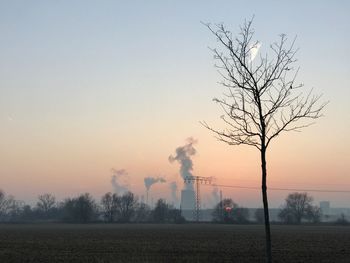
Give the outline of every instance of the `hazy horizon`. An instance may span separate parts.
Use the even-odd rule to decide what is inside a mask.
[[[113,190],[111,169],[124,170],[128,173],[125,185],[138,196],[145,195],[144,177],[164,177],[166,182],[152,185],[151,195],[154,199],[163,198],[171,200],[170,183],[176,182],[178,198],[183,187],[179,163],[169,161],[169,156],[174,155],[176,148],[185,144],[187,138],[192,137],[199,141],[194,146],[198,153],[192,156],[194,176],[215,176],[217,184],[256,187],[261,185],[259,154],[255,149],[244,146],[229,146],[218,141],[199,122],[204,120],[217,127],[224,127],[219,118],[223,113],[212,100],[224,91],[218,83],[220,76],[214,66],[213,56],[208,47],[217,47],[216,41],[202,22],[223,23],[236,34],[239,30],[239,25],[254,15],[255,36],[262,44],[261,53],[284,32],[291,40],[297,35],[296,44],[300,49],[296,56],[300,67],[298,80],[317,94],[323,94],[323,100],[330,101],[322,117],[312,126],[305,129],[300,133],[292,132],[281,135],[272,145],[268,153],[268,187],[275,188],[320,189],[350,191],[350,118],[349,59],[350,3],[346,1],[296,1],[292,2],[262,1],[237,2],[225,1],[190,3],[183,1],[135,1],[131,2],[107,1],[2,1],[0,5],[0,188],[18,199],[33,202],[41,193],[53,193],[58,199],[88,192],[98,199],[105,193]],[[222,188],[223,195],[246,207],[261,207],[261,190]],[[321,193],[309,192],[316,202],[328,200],[333,207],[349,207],[349,193]],[[280,207],[289,191],[268,191],[270,207]],[[203,201],[211,202],[211,189],[203,187]]]

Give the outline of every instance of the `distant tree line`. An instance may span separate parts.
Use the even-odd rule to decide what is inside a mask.
[[[79,223],[98,222],[100,221],[108,223],[154,222],[157,223],[181,223],[185,221],[181,214],[180,210],[169,204],[163,199],[159,199],[153,209],[143,202],[139,202],[137,197],[133,193],[129,192],[122,195],[109,192],[103,195],[99,203],[88,193],[81,194],[72,198],[67,198],[59,203],[53,195],[48,193],[38,196],[38,200],[34,206],[27,205],[22,201],[16,200],[13,196],[4,194],[4,191],[0,190],[0,222],[31,222],[35,221],[50,222],[62,222]]]
[[[57,222],[80,223],[100,222],[111,223],[183,223],[187,220],[181,215],[181,211],[170,204],[164,199],[159,199],[153,208],[142,202],[131,192],[127,192],[121,195],[109,192],[103,195],[98,202],[88,193],[81,194],[72,198],[67,198],[62,201],[57,201],[54,195],[47,193],[38,196],[36,204],[31,206],[22,201],[16,200],[12,195],[6,195],[4,191],[0,190],[0,222]],[[285,201],[278,214],[280,221],[287,224],[315,223],[319,223],[322,215],[320,207],[313,205],[313,198],[306,193],[291,193],[286,197]],[[219,202],[214,208],[212,214],[212,221],[216,223],[233,224],[264,223],[264,213],[262,208],[255,210],[254,219],[249,218],[249,209],[240,206],[231,199],[227,198]],[[335,223],[345,225],[350,224],[342,213]]]
[[[320,223],[322,215],[320,207],[313,204],[313,198],[306,193],[300,193],[296,192],[288,194],[283,205],[281,207],[278,214],[281,223],[290,224],[312,223],[315,224]],[[253,223],[264,224],[264,211],[262,207],[255,210],[254,216],[253,220],[249,218],[249,212],[247,208],[241,207],[228,197],[219,202],[214,208],[212,215],[214,223],[233,223],[240,224]],[[343,213],[333,224],[348,225],[350,224]]]

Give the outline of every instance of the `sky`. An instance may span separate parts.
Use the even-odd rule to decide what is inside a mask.
[[[8,1],[0,0],[0,188],[19,199],[33,203],[39,194],[51,192],[59,199],[90,191],[98,200],[103,193],[113,190],[111,182],[112,168],[118,170],[125,169],[128,188],[140,196],[145,194],[144,178],[148,176],[163,176],[168,182],[151,186],[151,199],[170,198],[170,182],[177,182],[179,192],[182,188],[179,164],[168,160],[177,147],[184,145],[189,137],[195,137],[197,154],[192,157],[194,175],[215,177],[218,184],[259,187],[261,178],[258,150],[245,146],[230,146],[217,141],[212,134],[201,125],[199,121],[206,121],[219,128],[224,127],[219,117],[224,113],[211,99],[222,95],[223,87],[219,85],[220,76],[214,66],[213,54],[207,47],[217,47],[218,43],[202,22],[223,23],[237,34],[241,23],[254,16],[255,37],[265,49],[283,32],[291,39],[297,36],[299,74],[298,79],[329,103],[317,123],[299,133],[286,133],[273,142],[268,153],[268,185],[272,187],[343,190],[350,190],[350,120],[349,53],[350,33],[349,1],[106,1]],[[231,197],[240,205],[248,207],[262,207],[260,190],[222,188],[224,197]],[[329,200],[332,206],[349,206],[350,194],[340,193],[310,193],[316,201]],[[284,191],[269,191],[271,207],[279,207],[288,193]],[[211,186],[202,186],[203,202],[209,206]]]

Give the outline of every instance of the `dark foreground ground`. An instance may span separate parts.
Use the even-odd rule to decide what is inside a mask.
[[[2,224],[0,228],[0,262],[140,262],[264,262],[264,233],[263,226],[247,225],[214,225],[210,224],[198,225],[187,224],[183,225],[108,225],[104,224],[86,225],[63,224],[31,225],[10,225]],[[277,226],[272,226],[273,254],[275,262],[350,262],[350,227],[324,226]]]

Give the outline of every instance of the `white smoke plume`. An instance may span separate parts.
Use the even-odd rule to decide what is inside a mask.
[[[193,163],[191,159],[191,156],[195,155],[196,151],[193,145],[197,143],[197,141],[191,137],[187,139],[187,143],[183,146],[176,148],[176,155],[174,156],[170,155],[168,159],[171,163],[177,160],[179,164],[180,162],[180,174],[183,179],[187,177],[193,176],[192,172],[193,168]],[[189,190],[193,190],[193,185],[191,184],[185,184],[185,188]]]
[[[128,181],[128,174],[126,170],[124,169],[117,170],[113,168],[111,169],[112,175],[111,182],[113,189],[114,192],[120,195],[121,195],[129,191],[128,188],[129,188]]]
[[[153,184],[160,182],[160,183],[164,183],[167,181],[162,177],[145,177],[144,179],[144,183],[147,190],[148,192],[149,190]]]
[[[211,202],[213,207],[219,203],[220,202],[220,198],[219,189],[216,185],[213,185],[213,188],[211,194]]]

